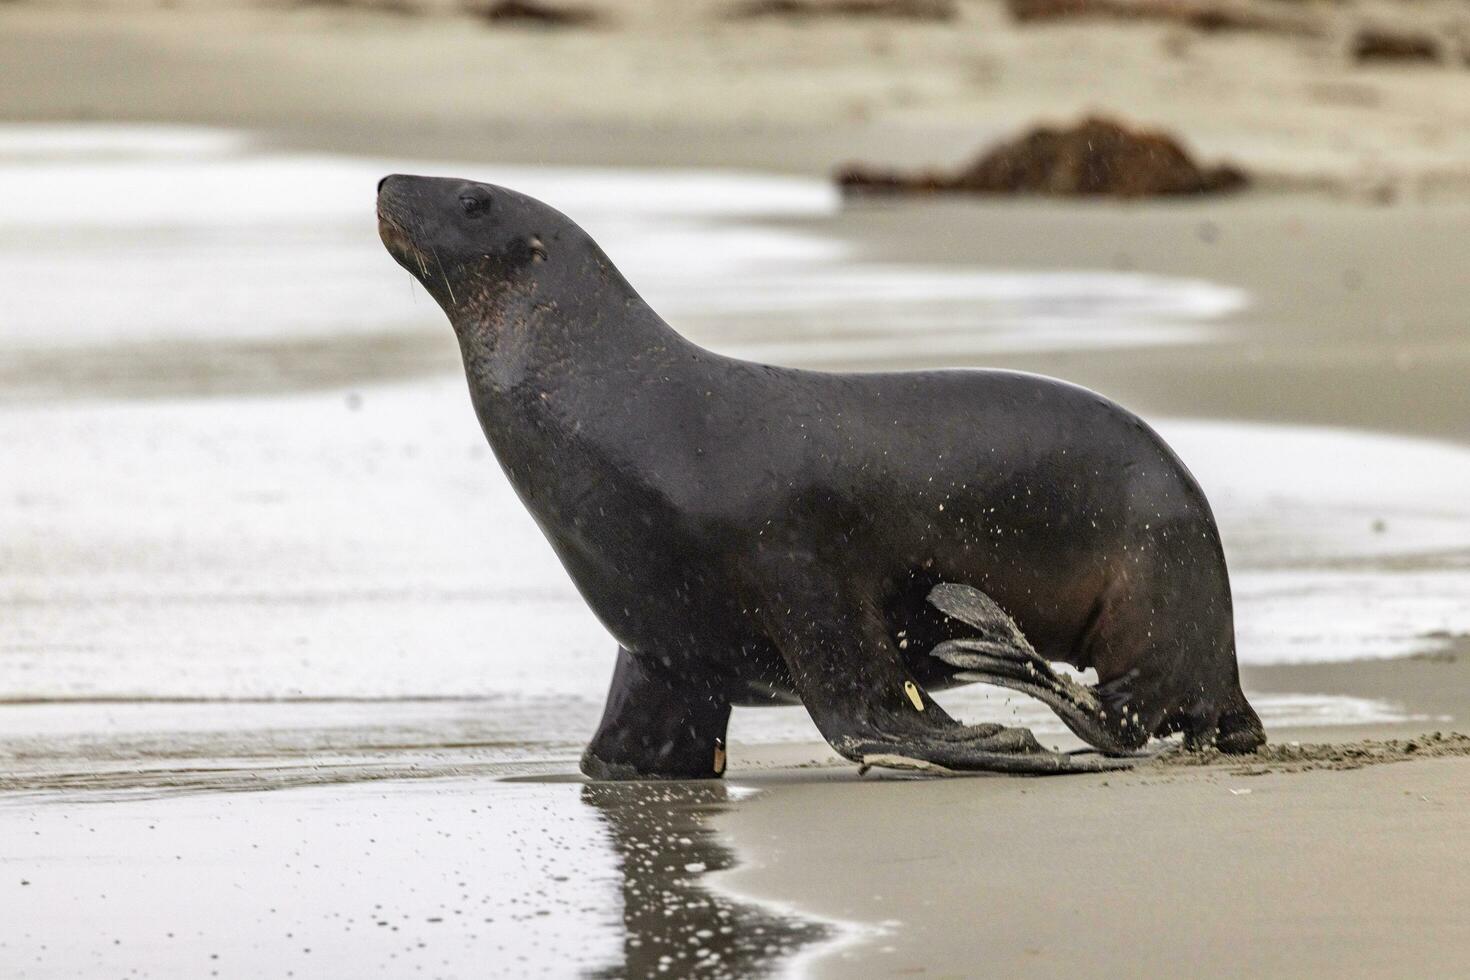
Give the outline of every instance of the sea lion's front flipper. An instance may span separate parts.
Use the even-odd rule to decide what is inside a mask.
[[[1046,750],[993,752],[960,743],[923,744],[863,743],[857,750],[863,767],[881,767],[949,774],[972,772],[991,772],[1026,775],[1052,775],[1098,773],[1132,768],[1140,759],[1094,754],[1060,753]]]
[[[961,670],[955,680],[994,684],[1032,696],[1049,706],[1075,735],[1101,751],[1114,756],[1132,756],[1148,740],[1148,733],[1138,728],[1123,706],[1114,706],[1111,714],[1100,689],[1087,687],[1057,673],[1050,663],[1036,652],[1014,621],[991,598],[968,586],[943,583],[932,590],[928,600],[941,611],[980,630],[979,637],[948,640],[937,645],[930,654]]]
[[[710,684],[709,678],[689,675],[664,664],[660,657],[635,655],[626,649],[620,649],[602,720],[581,761],[581,772],[595,780],[702,779],[722,777],[725,766],[725,737],[731,707],[718,685]]]

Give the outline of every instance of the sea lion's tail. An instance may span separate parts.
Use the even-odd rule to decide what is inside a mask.
[[[1093,747],[1109,755],[1131,756],[1147,742],[1150,733],[1141,727],[1138,720],[1105,684],[1090,688],[1061,675],[1032,646],[1013,619],[990,597],[968,585],[945,583],[933,587],[927,600],[943,613],[976,629],[976,636],[942,641],[930,654],[961,670],[956,680],[988,683],[1031,695],[1049,706],[1073,733]]]

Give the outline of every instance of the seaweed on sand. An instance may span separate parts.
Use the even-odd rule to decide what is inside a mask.
[[[853,165],[839,169],[835,180],[846,194],[899,194],[956,192],[983,194],[1140,197],[1202,194],[1239,190],[1247,185],[1248,177],[1231,165],[1200,166],[1176,140],[1161,132],[1133,128],[1105,117],[1089,117],[1070,127],[1037,127],[1013,141],[995,146],[966,167],[954,172],[934,171],[907,172]]]

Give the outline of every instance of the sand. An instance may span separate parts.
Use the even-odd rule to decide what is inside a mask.
[[[79,4],[65,0],[22,0],[0,6],[0,60],[8,69],[0,110],[6,118],[183,121],[263,128],[319,146],[429,157],[463,154],[478,160],[779,168],[825,173],[847,158],[901,166],[956,163],[996,136],[1028,127],[1043,117],[1105,111],[1174,131],[1209,160],[1224,157],[1297,186],[1326,181],[1354,193],[1462,194],[1470,177],[1470,75],[1457,66],[1354,65],[1346,53],[1351,26],[1377,17],[1450,35],[1466,27],[1463,7],[1448,0],[1421,0],[1410,7],[1383,0],[1310,10],[1328,31],[1311,39],[1242,34],[1206,35],[1158,25],[1015,25],[995,1],[962,0],[954,24],[826,20],[816,24],[731,21],[726,0],[595,0],[590,5],[611,15],[604,28],[557,30],[489,26],[467,16],[372,14],[328,3],[289,7],[189,0],[162,10],[137,0]],[[1254,0],[1268,14],[1280,5]]]
[[[1224,201],[1144,206],[1094,206],[1035,201],[1001,202],[945,201],[853,208],[841,224],[878,254],[934,261],[962,257],[1000,268],[1062,269],[1082,267],[1145,271],[1209,279],[1249,288],[1251,304],[1232,319],[1244,328],[1205,356],[1174,347],[1008,357],[1002,352],[990,356],[998,365],[1061,375],[1103,391],[1121,393],[1148,413],[1305,422],[1424,434],[1462,442],[1470,438],[1470,403],[1463,382],[1470,370],[1470,341],[1458,291],[1448,287],[1460,274],[1465,236],[1470,233],[1470,207],[1459,205],[1377,207],[1296,195],[1263,193]]]
[[[1465,852],[1470,761],[1442,759],[1342,772],[1242,775],[1214,771],[1027,781],[1001,779],[789,785],[762,794],[720,821],[738,842],[749,842],[751,861],[726,879],[734,889],[787,901],[834,918],[892,925],[821,963],[817,975],[1036,976],[1189,974],[1215,976],[1391,976],[1456,973],[1470,949],[1458,910],[1470,893],[1470,861]]]
[[[1242,670],[1251,695],[1273,709],[1273,753],[1254,760],[1170,760],[1122,775],[1048,779],[857,777],[793,715],[738,716],[725,786],[584,788],[572,762],[596,715],[608,649],[478,447],[448,338],[431,307],[378,296],[352,241],[304,237],[279,215],[280,270],[334,256],[318,289],[349,282],[362,296],[252,290],[210,335],[192,336],[185,284],[143,282],[161,302],[124,331],[48,335],[44,316],[0,336],[0,423],[25,465],[8,471],[0,755],[0,964],[19,977],[132,970],[155,975],[441,975],[687,972],[696,960],[709,975],[1453,974],[1465,960],[1470,763],[1458,738],[1426,739],[1470,725],[1470,633],[1451,602],[1469,566],[1457,483],[1470,434],[1462,272],[1470,74],[1457,68],[1352,67],[1331,38],[1206,37],[1159,26],[1012,28],[993,4],[962,2],[960,24],[730,25],[708,4],[613,4],[614,22],[587,32],[493,31],[464,18],[186,4],[180,10],[26,2],[0,6],[3,118],[197,123],[249,128],[283,151],[464,163],[718,166],[820,176],[849,157],[902,165],[958,162],[982,140],[1050,115],[1102,108],[1173,129],[1195,148],[1274,176],[1268,190],[1231,200],[1164,205],[941,201],[740,219],[736,231],[765,233],[735,292],[788,275],[789,296],[820,283],[824,307],[709,310],[707,281],[658,276],[658,249],[726,239],[717,220],[623,239],[629,263],[691,335],[720,348],[818,366],[988,363],[1058,374],[1107,391],[1158,421],[1219,485],[1237,583],[1263,660]],[[853,325],[893,316],[863,284],[901,292],[939,283],[962,298],[929,306],[923,344]],[[1019,282],[1088,307],[1037,343],[1053,309],[1010,310],[996,298]],[[1276,490],[1231,460],[1317,460],[1323,478]],[[1048,744],[1073,745],[1027,705],[961,699],[967,711],[1038,726]],[[25,229],[0,246],[75,257],[67,231]],[[521,674],[489,676],[486,650],[555,649]],[[352,322],[259,320],[251,311],[341,305]],[[999,310],[959,343],[944,322],[977,304]],[[1153,278],[1120,298],[1078,270]],[[1389,659],[1342,662],[1314,636]],[[1281,664],[1283,636],[1318,663]],[[73,214],[98,190],[54,195]],[[170,233],[118,240],[167,250]],[[1128,303],[1154,303],[1139,334]]]

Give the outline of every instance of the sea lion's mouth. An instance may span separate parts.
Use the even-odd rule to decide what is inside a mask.
[[[412,235],[397,216],[386,208],[380,199],[377,211],[380,239],[391,254],[412,271],[416,268],[426,279],[428,275],[428,264],[427,257],[414,241]]]
[[[386,246],[392,249],[409,249],[414,247],[407,230],[403,225],[380,201],[377,208],[377,214],[380,237]]]

